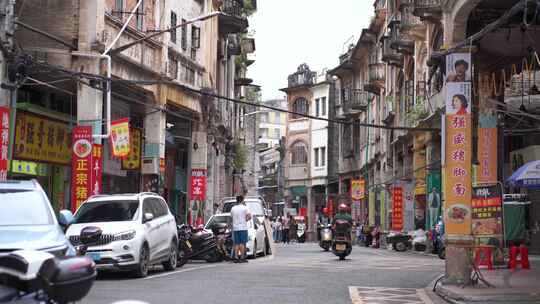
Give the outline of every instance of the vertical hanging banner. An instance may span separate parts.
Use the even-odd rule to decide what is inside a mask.
[[[72,136],[73,140],[72,153],[72,157],[71,202],[71,208],[74,213],[80,205],[91,195],[92,189],[92,146],[92,126],[74,126]]]
[[[122,159],[122,170],[139,170],[141,166],[141,154],[142,150],[141,146],[142,140],[142,133],[140,129],[134,128],[130,128],[130,151],[126,157]]]
[[[92,188],[91,195],[97,195],[102,193],[102,156],[103,150],[102,145],[98,144],[94,144],[92,152]]]
[[[365,196],[365,180],[361,179],[356,179],[358,180],[351,180],[351,198],[353,201],[357,201],[362,200]]]
[[[498,182],[497,175],[497,147],[498,143],[497,120],[497,116],[483,113],[479,114],[478,144],[478,158],[480,162],[477,173],[477,184],[494,184]]]
[[[188,223],[191,225],[199,225],[204,223],[204,216],[206,193],[206,169],[191,169],[191,178],[190,189],[189,193],[190,203],[188,215]]]
[[[125,157],[129,155],[130,149],[130,139],[129,118],[125,118],[117,120],[111,122],[111,135],[110,139],[112,148],[111,151],[113,156],[118,157]]]
[[[449,74],[446,80],[446,91],[445,102],[446,106],[445,127],[445,193],[444,216],[446,233],[450,235],[471,235],[471,209],[472,187],[471,165],[472,153],[472,126],[471,111],[472,105],[470,75],[471,59],[470,54],[449,54],[447,58],[447,70]]]
[[[403,189],[401,185],[395,185],[392,192],[392,230],[399,231],[403,230]]]
[[[368,213],[369,225],[374,226],[376,223],[376,209],[375,203],[376,205],[375,198],[376,200],[375,192],[372,190],[371,189],[368,193]]]
[[[5,107],[0,107],[0,133],[1,131],[0,138],[0,181],[4,181],[7,179],[8,165],[8,158],[9,136],[9,108]]]

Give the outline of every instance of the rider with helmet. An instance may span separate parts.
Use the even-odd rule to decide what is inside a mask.
[[[352,227],[353,221],[351,214],[350,216],[351,210],[351,208],[345,204],[344,205],[343,203],[338,206],[338,213],[335,215],[333,223],[334,223],[338,220],[343,220],[348,221],[351,225]]]

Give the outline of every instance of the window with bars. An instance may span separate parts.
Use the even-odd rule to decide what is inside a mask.
[[[196,26],[193,25],[191,28],[191,47],[194,49],[199,49],[200,47],[200,28]]]
[[[177,17],[176,13],[171,11],[171,15],[170,28],[171,26],[170,38],[171,42],[176,43],[177,41],[177,29],[175,28],[177,25]]]
[[[170,71],[170,77],[174,79],[177,79],[178,77],[178,62],[176,59],[169,57]]]
[[[306,145],[302,142],[295,142],[291,147],[291,164],[294,165],[298,165],[307,164],[307,158],[308,160],[307,154],[307,150]]]
[[[195,81],[195,70],[189,67],[185,67],[184,81],[189,84],[194,85]]]
[[[124,5],[124,1],[122,0],[115,0],[115,6],[113,16],[115,16],[119,18],[122,18],[123,14],[122,13]]]
[[[143,31],[144,23],[144,10],[145,2],[146,1],[142,0],[137,10],[136,21],[136,26],[138,30]]]
[[[321,110],[322,116],[326,116],[327,115],[326,112],[327,112],[326,105],[326,97],[322,97],[321,100]]]
[[[321,149],[320,147],[321,155],[321,166],[325,166],[326,164],[326,147],[322,147]]]
[[[303,116],[301,115],[306,115],[309,113],[309,109],[307,100],[304,98],[297,98],[293,103],[292,107],[292,111],[299,114],[290,114],[292,115],[292,119],[302,118]]]
[[[318,97],[315,101],[316,118],[317,117],[321,116],[320,115],[320,100]]]
[[[319,167],[319,150],[321,149],[317,148],[314,148],[314,163],[315,167]]]
[[[181,46],[183,50],[187,50],[187,25],[185,25],[181,27]],[[182,19],[181,22],[183,24],[187,22],[185,19]]]

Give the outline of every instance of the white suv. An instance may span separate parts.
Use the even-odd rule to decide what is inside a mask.
[[[166,270],[172,270],[176,268],[177,262],[177,233],[175,220],[163,198],[153,193],[142,193],[138,194],[100,195],[90,198],[78,208],[66,234],[73,245],[78,245],[80,232],[84,227],[91,226],[98,227],[103,231],[97,245],[89,247],[87,253],[96,263],[98,270],[133,270],[137,277],[145,277],[148,273],[149,266],[161,263]]]

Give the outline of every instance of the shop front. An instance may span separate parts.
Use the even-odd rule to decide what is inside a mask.
[[[22,180],[36,179],[44,189],[56,211],[69,207],[69,189],[71,157],[70,145],[71,141],[69,116],[27,104],[21,104],[16,112],[14,139],[12,147],[12,159],[10,163],[8,177],[9,179]]]

